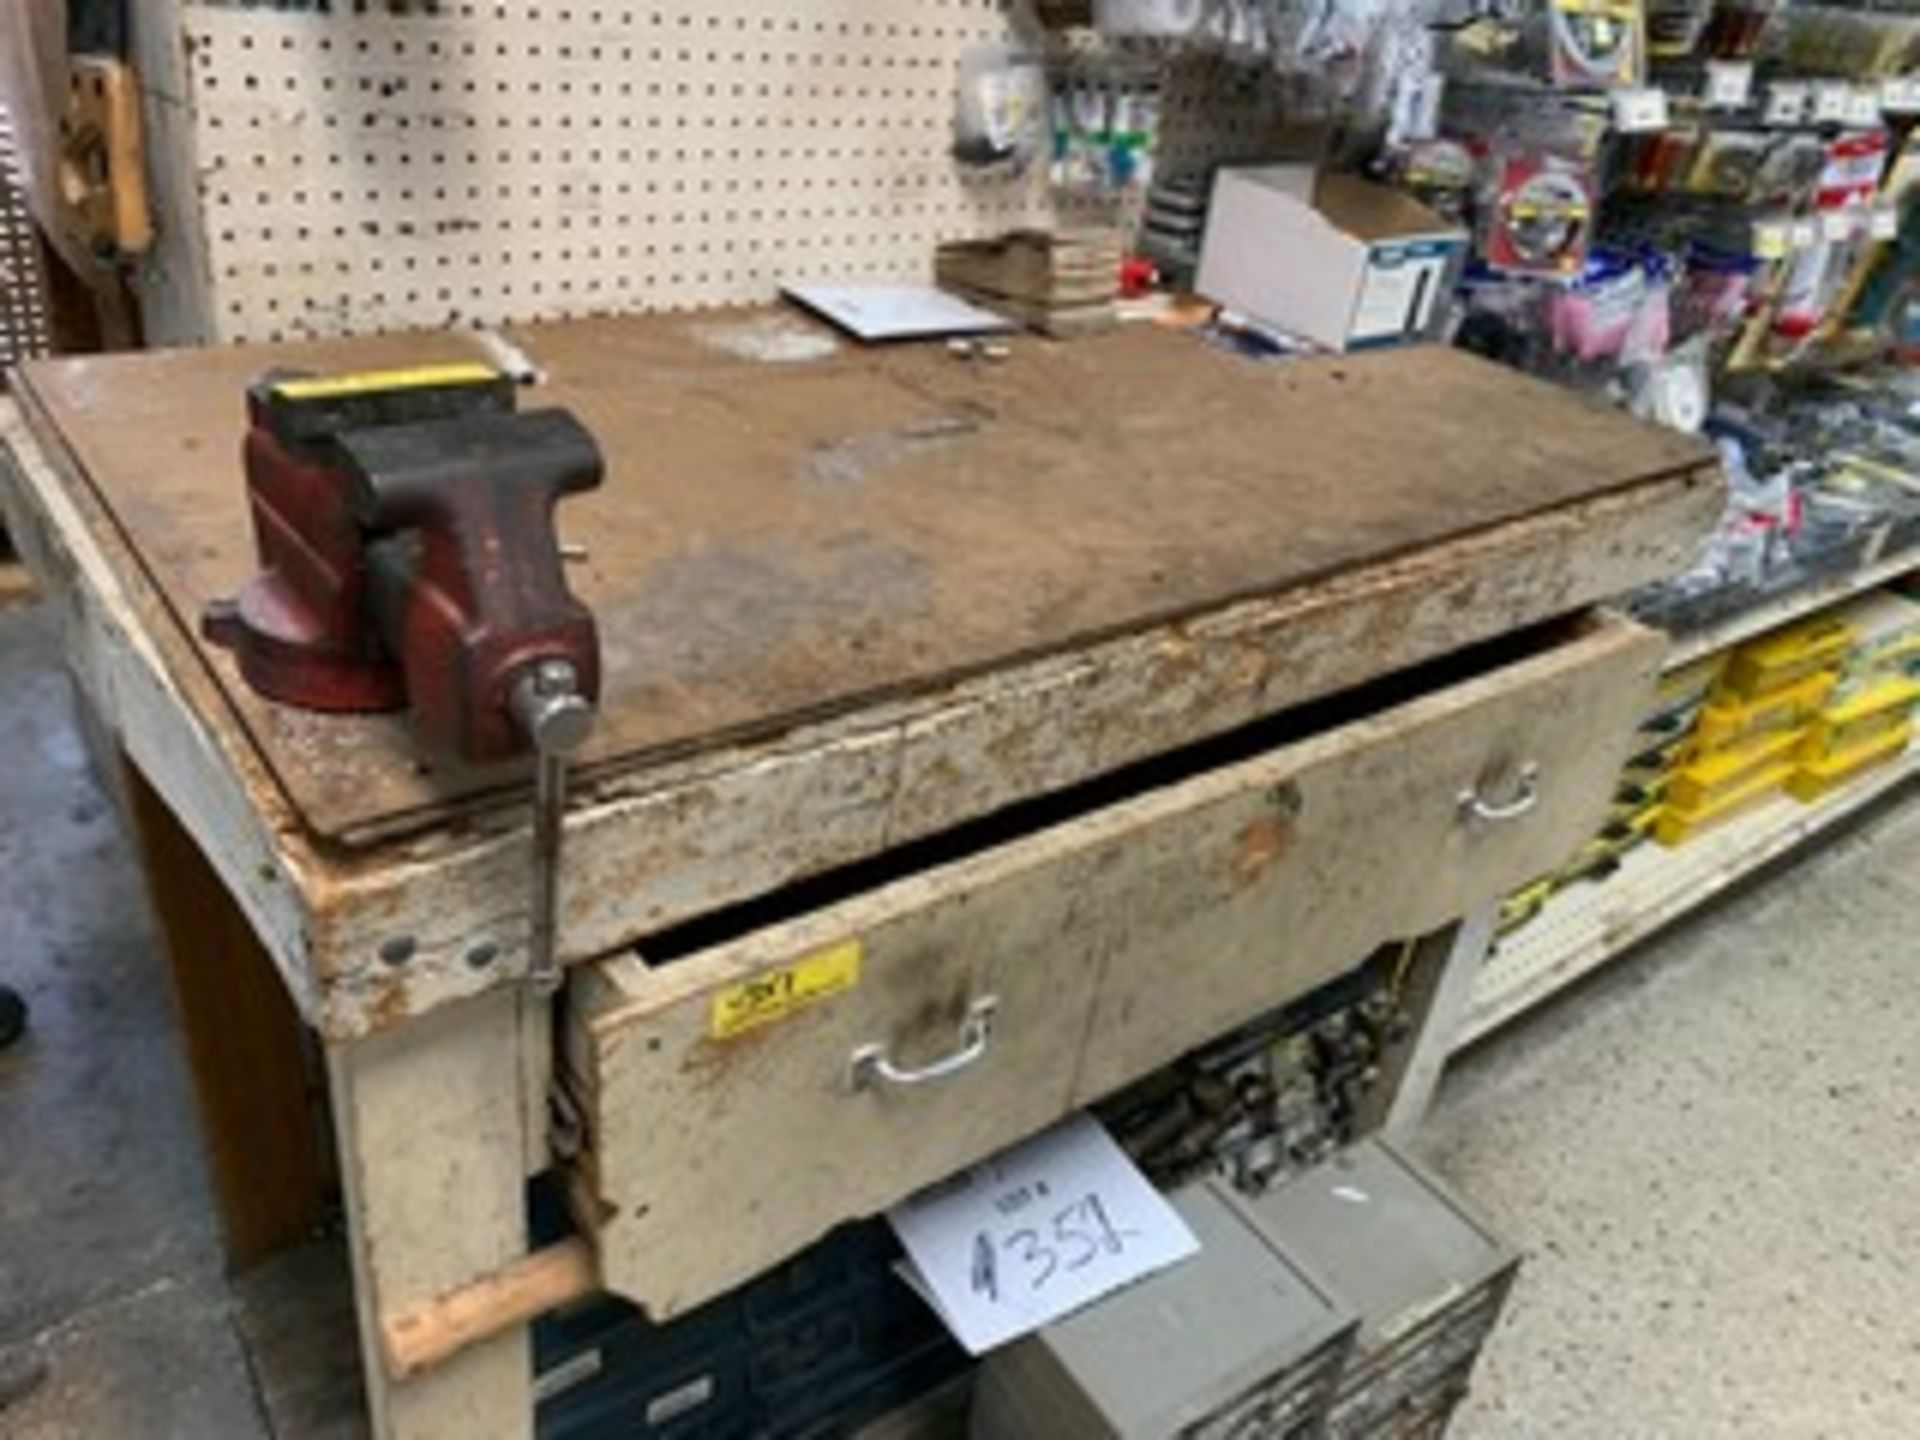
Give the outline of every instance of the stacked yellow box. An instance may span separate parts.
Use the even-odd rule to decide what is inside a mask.
[[[1810,725],[1796,754],[1796,766],[1786,783],[1787,791],[1802,801],[1815,801],[1843,787],[1862,774],[1903,754],[1911,744],[1916,704],[1920,704],[1920,603],[1894,591],[1870,593],[1845,607],[1841,615],[1856,635],[1825,703]]]
[[[1554,892],[1576,879],[1603,876],[1648,835],[1676,847],[1782,790],[1802,800],[1815,800],[1909,748],[1920,706],[1920,588],[1910,595],[1881,591],[1662,676],[1654,708],[1640,725],[1640,747],[1627,762],[1607,823],[1567,865],[1520,888],[1502,906],[1500,929],[1503,934],[1531,920]]]
[[[1699,714],[1692,739],[1669,782],[1653,832],[1662,845],[1679,846],[1783,789],[1795,775],[1810,728],[1838,687],[1845,662],[1856,643],[1856,632],[1843,615],[1829,612],[1764,635],[1734,649]]]

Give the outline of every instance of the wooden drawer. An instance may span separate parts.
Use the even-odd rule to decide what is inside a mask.
[[[849,1216],[871,1213],[1354,965],[1379,943],[1435,929],[1563,860],[1598,823],[1650,690],[1664,641],[1629,621],[1600,615],[1540,651],[1447,686],[656,966],[626,955],[576,973],[566,1061],[586,1131],[578,1188],[608,1284],[663,1318],[728,1289]]]

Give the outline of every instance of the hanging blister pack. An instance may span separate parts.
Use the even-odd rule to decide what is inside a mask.
[[[1555,86],[1572,89],[1613,88],[1645,83],[1645,20],[1640,0],[1551,0],[1548,10],[1550,73]]]

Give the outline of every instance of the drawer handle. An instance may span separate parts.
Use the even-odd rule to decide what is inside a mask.
[[[850,1058],[848,1075],[851,1088],[856,1091],[879,1086],[913,1087],[942,1081],[961,1073],[984,1057],[990,1046],[998,1004],[997,996],[986,996],[975,1000],[969,1008],[960,1028],[958,1050],[918,1068],[903,1068],[893,1062],[884,1044],[869,1044],[856,1049]]]
[[[1529,762],[1519,770],[1513,799],[1501,801],[1489,801],[1477,786],[1462,791],[1457,801],[1463,821],[1496,824],[1519,820],[1534,810],[1541,800],[1539,765]]]

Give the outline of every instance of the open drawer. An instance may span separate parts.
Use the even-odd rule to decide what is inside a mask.
[[[1655,633],[1604,613],[1568,623],[1531,652],[1487,662],[1467,676],[1237,757],[655,965],[629,954],[575,972],[565,1067],[586,1132],[576,1191],[608,1285],[663,1319],[734,1286],[850,1216],[872,1213],[1353,966],[1381,942],[1434,930],[1562,861],[1599,823],[1665,645]]]

